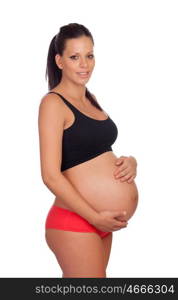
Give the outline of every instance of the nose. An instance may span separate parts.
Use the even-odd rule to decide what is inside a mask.
[[[83,67],[87,67],[87,63],[86,59],[82,58],[81,58],[80,62],[80,66]]]

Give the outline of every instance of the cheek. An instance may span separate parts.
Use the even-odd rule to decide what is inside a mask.
[[[77,68],[74,64],[68,63],[66,64],[65,64],[63,68],[63,72],[70,77],[71,77],[72,74],[76,73],[77,69]]]
[[[71,71],[75,71],[76,69],[77,64],[72,63],[68,62],[66,65],[66,70],[70,72]]]
[[[90,67],[93,68],[94,68],[95,64],[95,60],[92,60],[90,63]]]

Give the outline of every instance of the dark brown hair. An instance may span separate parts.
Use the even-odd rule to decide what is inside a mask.
[[[45,78],[47,79],[48,76],[48,89],[50,90],[54,88],[61,81],[62,75],[62,71],[57,65],[55,59],[55,55],[58,54],[62,56],[66,46],[66,42],[68,39],[82,37],[80,36],[85,36],[90,37],[92,41],[94,46],[94,41],[92,35],[88,29],[83,25],[76,23],[70,23],[67,25],[65,25],[60,28],[59,32],[55,35],[51,41],[48,52],[47,58],[47,62]],[[102,111],[103,110],[99,104],[94,98],[87,88],[86,87],[86,92],[85,96],[88,98],[92,105],[93,105]]]

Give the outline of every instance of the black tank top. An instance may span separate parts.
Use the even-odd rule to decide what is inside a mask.
[[[90,117],[82,113],[74,106],[60,94],[56,92],[49,92],[46,94],[53,93],[59,95],[63,100],[66,105],[71,109],[75,117],[73,124],[68,128],[64,129],[63,133],[62,146],[62,156],[61,171],[63,171],[74,166],[89,160],[105,152],[109,151],[113,151],[111,146],[115,141],[117,137],[118,133],[117,127],[110,117],[104,120],[97,120]]]

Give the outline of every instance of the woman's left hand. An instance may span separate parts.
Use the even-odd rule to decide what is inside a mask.
[[[132,156],[126,157],[128,156],[120,156],[116,161],[117,168],[114,173],[115,179],[120,179],[121,182],[127,181],[129,183],[133,182],[135,177],[136,177],[137,171],[137,163],[136,159]]]

